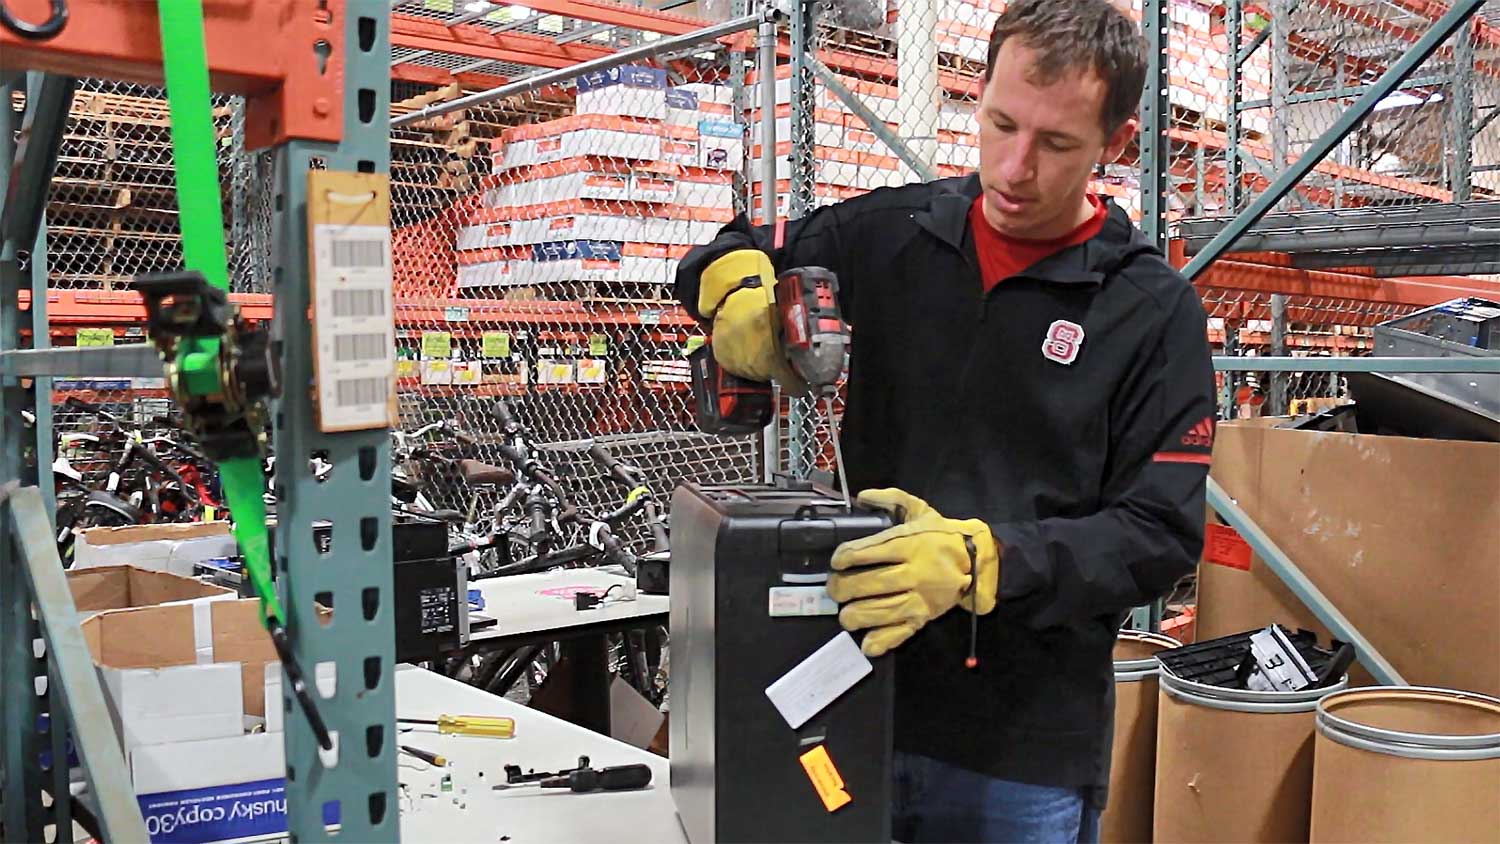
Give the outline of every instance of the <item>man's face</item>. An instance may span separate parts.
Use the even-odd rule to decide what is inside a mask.
[[[1108,85],[1091,69],[1071,69],[1044,85],[1032,80],[1033,51],[1013,37],[1002,44],[980,102],[980,177],[984,190],[984,212],[989,223],[1002,233],[1019,238],[1046,239],[1065,235],[1085,219],[1085,194],[1095,164],[1114,162],[1136,131],[1136,120],[1129,120],[1107,137],[1100,124]]]

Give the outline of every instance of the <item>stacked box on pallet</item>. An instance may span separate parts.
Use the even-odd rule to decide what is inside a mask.
[[[668,86],[665,72],[653,68],[624,67],[579,78],[576,115],[504,131],[482,205],[458,233],[459,287],[483,294],[537,287],[569,299],[577,295],[612,297],[622,285],[630,298],[660,298],[673,282],[678,261],[693,244],[708,241],[733,214],[732,174],[743,159],[743,128],[730,120],[727,91],[711,85]]]

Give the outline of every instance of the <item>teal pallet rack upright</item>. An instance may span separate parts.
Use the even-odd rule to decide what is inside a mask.
[[[320,431],[312,394],[307,172],[317,168],[386,174],[389,168],[389,4],[383,0],[286,0],[276,3],[208,4],[205,31],[213,88],[246,96],[250,142],[274,150],[272,276],[275,310],[272,337],[285,388],[272,410],[278,470],[277,585],[298,662],[311,674],[320,664],[336,665],[335,694],[317,699],[324,719],[338,738],[335,758],[320,754],[313,733],[283,682],[287,713],[286,739],[288,824],[293,841],[331,840],[322,818],[329,803],[338,806],[340,840],[397,841],[400,833],[396,780],[388,433],[383,429],[330,434]],[[66,115],[74,76],[100,76],[157,85],[162,78],[156,3],[68,0],[66,24],[51,38],[32,39],[0,26],[0,211],[5,239],[0,256],[0,483],[37,484],[37,455],[50,465],[50,376],[97,377],[160,375],[160,366],[141,348],[46,350],[45,232],[36,229],[56,154],[45,155],[48,116]],[[146,830],[125,776],[125,768],[52,542],[50,497],[35,488],[7,486],[0,493],[0,814],[2,840],[45,841],[48,825],[66,835],[79,809],[88,808],[105,840],[145,841]],[[67,795],[68,766],[56,765],[72,742],[95,797],[84,807],[67,798],[44,804],[43,793]],[[29,83],[22,147],[13,146],[12,91]],[[30,287],[36,349],[24,350],[19,290]],[[323,519],[335,524],[331,551],[320,555],[313,543],[313,523]],[[325,482],[313,479],[307,456],[323,451],[335,467]],[[336,612],[328,625],[318,621],[315,601],[332,602]],[[37,676],[49,678],[45,695],[33,691]],[[30,278],[23,277],[22,252],[30,254]],[[46,642],[39,657],[33,639]]]

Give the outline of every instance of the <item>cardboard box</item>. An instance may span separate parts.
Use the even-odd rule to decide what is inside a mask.
[[[1214,446],[1212,475],[1304,573],[1411,683],[1500,695],[1500,570],[1496,554],[1496,526],[1500,521],[1500,444],[1299,431],[1269,427],[1283,420],[1255,420],[1221,425]],[[1222,534],[1218,543],[1209,542],[1199,573],[1198,637],[1206,639],[1277,623],[1329,633],[1262,562]],[[1351,672],[1351,683],[1370,683],[1369,676],[1357,666]]]
[[[660,120],[666,118],[667,104],[667,77],[664,69],[641,66],[621,66],[580,76],[577,81],[576,114],[601,114],[627,116]]]
[[[104,612],[85,620],[81,628],[96,663],[103,672],[188,666],[203,669],[222,663],[240,663],[243,676],[241,687],[244,714],[264,717],[262,665],[276,659],[274,647],[261,622],[259,603],[256,599],[218,600],[209,603],[211,663],[199,664],[195,646],[194,607],[187,604],[170,605]]]
[[[194,844],[274,835],[285,831],[284,760],[280,718],[268,733],[244,734],[245,714],[262,718],[281,711],[279,669],[272,644],[261,623],[258,600],[213,601],[210,605],[213,663],[196,665],[192,606],[181,604],[106,611],[87,619],[81,628],[105,685],[113,719],[124,743],[133,785],[154,844]],[[325,692],[332,692],[332,677],[319,670],[318,685]],[[268,674],[277,678],[274,684],[264,682]]]
[[[153,844],[190,844],[280,837],[286,833],[286,811],[284,737],[281,733],[265,733],[199,741],[183,741],[140,748],[131,756],[130,769],[145,823]],[[324,824],[336,825],[339,820],[337,804],[324,808]]]
[[[162,524],[91,528],[80,533],[75,543],[73,571],[102,566],[129,565],[148,570],[163,571],[190,577],[195,563],[211,558],[232,556],[238,553],[238,547],[231,533],[229,523],[221,521],[186,524]]]
[[[69,570],[65,575],[79,614],[90,614],[107,610],[141,607],[207,598],[235,597],[233,590],[165,572],[148,570],[126,565]]]
[[[668,125],[675,126],[692,127],[696,132],[696,126],[701,117],[701,113],[699,109],[699,98],[694,92],[678,87],[667,90],[665,96],[666,112],[666,121]]]
[[[698,166],[713,169],[736,170],[740,167],[744,153],[744,127],[739,124],[727,121],[705,120],[699,122],[699,159]]]
[[[662,160],[667,163],[690,166],[697,166],[700,159],[700,144],[699,140],[679,139],[664,139],[661,148]]]
[[[69,571],[67,577],[77,608],[83,618],[101,611],[162,605],[166,606],[187,605],[193,614],[193,644],[199,664],[212,663],[211,619],[209,606],[210,602],[239,599],[234,590],[165,572],[153,571],[126,566],[111,566]]]
[[[501,260],[470,264],[459,264],[457,274],[457,284],[459,288],[489,286],[511,286],[515,284],[513,271],[514,260]]]

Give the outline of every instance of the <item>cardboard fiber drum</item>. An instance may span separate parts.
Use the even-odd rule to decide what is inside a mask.
[[[1115,694],[1115,717],[1108,805],[1101,816],[1100,841],[1104,844],[1138,844],[1151,841],[1157,729],[1157,673],[1159,665],[1153,656],[1160,651],[1179,646],[1179,642],[1161,634],[1135,631],[1121,631],[1114,648]]]
[[[1333,687],[1297,692],[1264,692],[1218,687],[1187,681],[1162,671],[1159,676],[1158,744],[1153,820],[1153,840],[1181,844],[1196,842],[1304,842],[1308,841],[1316,703],[1321,697],[1346,687],[1347,677]]]
[[[1448,690],[1406,687],[1378,687],[1351,690],[1325,697],[1318,705],[1311,827],[1312,842],[1460,842],[1500,840],[1500,700],[1488,696]]]

